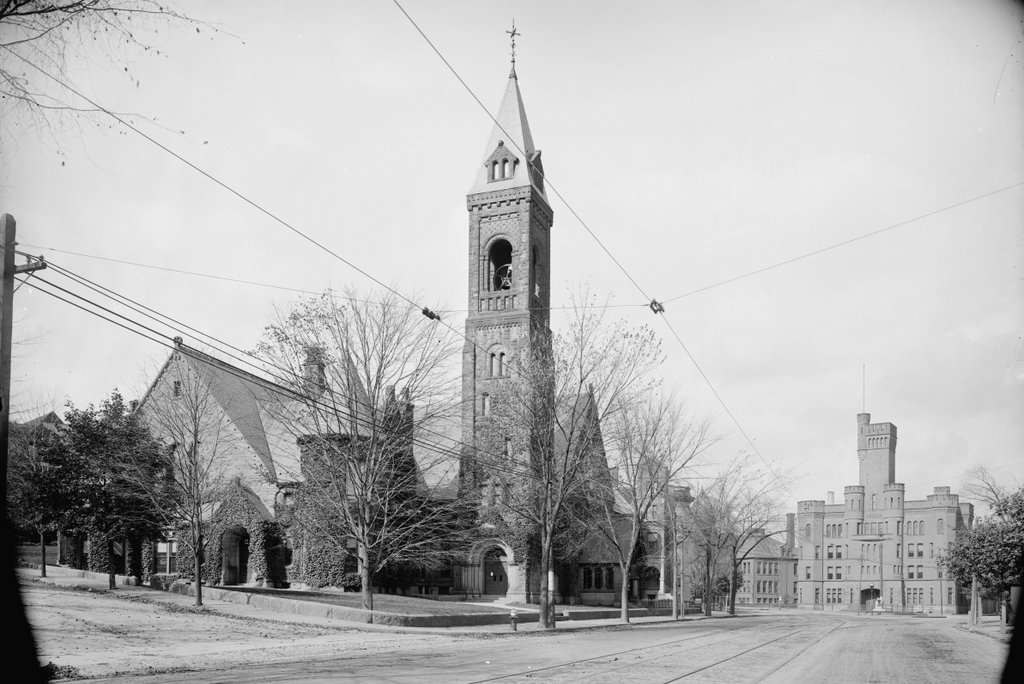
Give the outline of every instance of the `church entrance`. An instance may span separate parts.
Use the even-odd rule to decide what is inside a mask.
[[[249,535],[243,527],[236,527],[225,531],[222,536],[221,542],[222,548],[222,584],[226,586],[243,584],[248,580]]]
[[[507,557],[502,549],[495,547],[488,551],[484,557],[484,580],[483,595],[490,595],[505,596],[508,591],[508,566]]]

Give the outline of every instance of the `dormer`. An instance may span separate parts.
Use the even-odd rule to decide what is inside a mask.
[[[508,148],[505,145],[502,139],[490,156],[485,160],[484,164],[487,174],[487,183],[498,181],[512,179],[515,175],[520,162],[519,158]]]

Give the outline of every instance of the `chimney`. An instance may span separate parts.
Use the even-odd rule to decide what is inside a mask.
[[[303,389],[308,393],[314,395],[322,394],[326,388],[325,365],[323,359],[323,351],[317,347],[307,347],[305,350],[305,358],[302,366],[303,382]]]
[[[835,501],[835,496],[834,491],[828,491],[827,494],[827,504],[830,505],[834,505]]]
[[[791,550],[795,548],[795,513],[787,513],[786,516],[787,521],[786,526],[786,547]]]

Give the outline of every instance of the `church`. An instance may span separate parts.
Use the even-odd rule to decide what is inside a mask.
[[[501,479],[478,456],[486,450],[486,427],[504,383],[509,382],[515,360],[550,352],[551,231],[554,217],[546,192],[540,150],[535,147],[513,62],[494,125],[480,158],[466,200],[468,216],[467,313],[461,369],[461,412],[450,421],[451,442],[460,445],[453,467],[434,477],[433,491],[447,496],[478,497],[482,507],[492,504]],[[190,382],[206,384],[230,428],[231,448],[225,452],[219,473],[233,482],[229,500],[214,508],[205,560],[207,583],[215,584],[335,586],[339,572],[325,572],[304,558],[289,531],[289,503],[300,482],[296,475],[302,440],[278,420],[281,405],[295,399],[296,387],[270,381],[187,346],[180,340],[140,404],[143,412],[159,401],[175,401]],[[537,568],[524,556],[522,541],[485,524],[469,548],[458,551],[444,568],[420,572],[401,592],[438,598],[483,598],[521,602],[536,602],[540,584]],[[629,584],[630,601],[666,596],[672,573],[666,558],[666,526],[654,520],[641,540],[635,576],[623,578],[614,556],[585,541],[572,558],[557,558],[553,589],[558,603],[615,604],[624,581]],[[144,555],[152,572],[187,571],[191,561],[182,544],[166,540]],[[410,418],[409,447],[416,468],[424,468]],[[593,458],[608,471],[596,423]],[[589,416],[587,402],[596,402],[592,391],[571,408]],[[347,384],[366,402],[366,390],[355,380]],[[415,408],[409,404],[400,410],[412,417]]]

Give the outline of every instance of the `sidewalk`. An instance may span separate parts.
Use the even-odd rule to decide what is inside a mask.
[[[1012,637],[1014,627],[1009,625],[1004,633],[1000,615],[987,615],[981,616],[978,625],[969,625],[969,616],[965,614],[960,615],[953,615],[948,618],[953,622],[956,628],[984,635],[1004,642],[1008,644]]]
[[[373,631],[428,633],[490,633],[512,631],[507,620],[497,624],[470,624],[455,626],[414,626],[370,623],[354,615],[355,611],[328,604],[263,596],[204,586],[203,593],[203,608],[211,612],[261,620]],[[77,587],[95,591],[108,591],[108,575],[47,565],[47,577],[39,577],[39,568],[17,568],[18,580],[24,582],[39,582],[62,586]],[[154,602],[179,605],[183,608],[194,607],[194,596],[128,583],[129,578],[115,575],[116,593],[136,595]],[[557,630],[576,630],[620,626],[624,623],[617,617],[607,617],[608,609],[586,610],[573,607],[571,619],[558,619]],[[643,624],[673,622],[672,616],[631,617],[631,624]],[[518,631],[540,631],[536,621],[519,623]],[[680,619],[687,621],[706,619],[703,615],[690,615]],[[603,617],[591,619],[585,617],[588,611]],[[517,607],[521,616],[528,612],[537,612]],[[496,611],[503,612],[509,608],[496,606]]]

